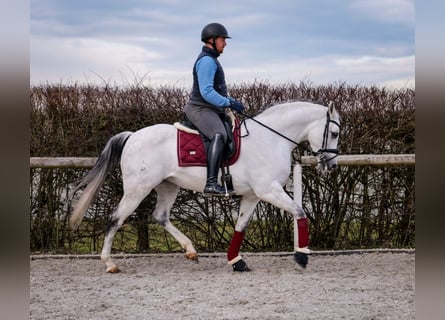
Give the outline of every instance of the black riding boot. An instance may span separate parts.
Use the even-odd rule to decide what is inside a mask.
[[[205,187],[203,192],[205,196],[226,196],[226,191],[224,187],[218,184],[218,173],[221,163],[224,146],[224,137],[220,134],[218,132],[210,143],[207,155],[207,179]]]

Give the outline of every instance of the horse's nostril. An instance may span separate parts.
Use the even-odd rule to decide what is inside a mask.
[[[334,170],[338,167],[337,166],[335,163],[334,166],[333,164],[331,169]]]

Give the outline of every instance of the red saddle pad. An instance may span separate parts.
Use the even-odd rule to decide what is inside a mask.
[[[197,134],[190,133],[177,129],[177,148],[178,164],[180,167],[193,166],[207,166],[206,159],[206,155],[203,141],[201,136]],[[224,162],[224,166],[228,166],[234,164],[237,160],[239,158],[241,142],[239,121],[240,120],[236,119],[235,124],[235,128],[233,131],[233,136],[235,143],[235,151],[231,158]]]

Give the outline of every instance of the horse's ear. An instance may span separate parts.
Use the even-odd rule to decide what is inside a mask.
[[[333,102],[334,101],[329,101],[328,108],[329,108],[329,112],[332,116],[334,114],[335,110],[335,106]]]

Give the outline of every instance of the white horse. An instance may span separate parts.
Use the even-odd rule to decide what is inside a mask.
[[[296,242],[294,258],[299,266],[305,268],[308,260],[308,229],[307,218],[300,201],[294,201],[282,188],[288,180],[291,170],[291,156],[293,150],[300,141],[308,141],[318,160],[321,171],[336,168],[338,151],[337,147],[340,128],[339,114],[331,102],[328,107],[308,102],[290,102],[272,106],[256,116],[245,120],[241,130],[242,142],[239,158],[230,168],[235,192],[241,199],[238,217],[233,237],[228,250],[227,258],[234,271],[250,271],[239,253],[244,234],[257,203],[263,200],[292,214],[296,220]],[[123,185],[123,196],[113,214],[105,236],[101,257],[106,266],[106,271],[112,273],[120,271],[111,259],[112,239],[127,217],[133,213],[143,199],[154,189],[157,193],[157,202],[153,212],[154,217],[180,244],[185,251],[185,256],[191,260],[198,260],[198,255],[191,241],[169,221],[170,210],[176,198],[180,187],[202,193],[206,179],[206,167],[179,167],[177,157],[177,129],[171,124],[157,124],[132,132],[122,132],[110,138],[94,166],[82,180],[76,189],[86,186],[74,208],[70,221],[72,228],[76,229],[80,224],[89,206],[94,199],[108,174],[120,162]]]

